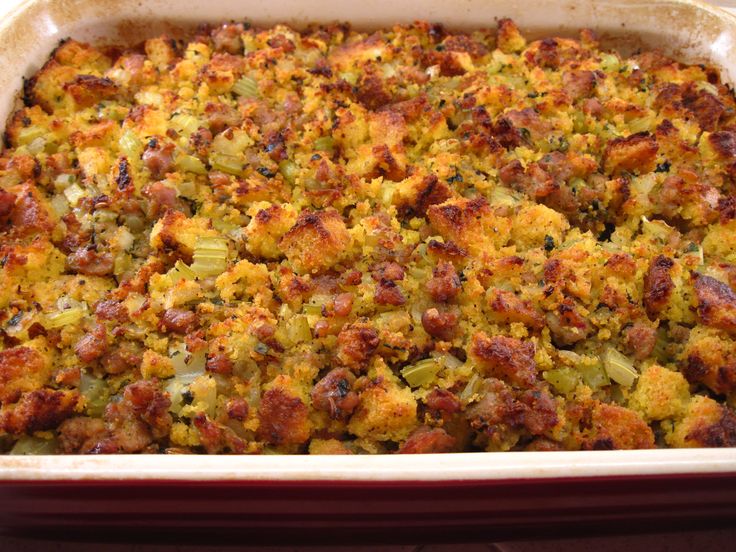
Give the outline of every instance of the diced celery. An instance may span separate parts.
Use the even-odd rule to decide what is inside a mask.
[[[220,274],[226,270],[227,266],[228,247],[226,238],[216,237],[202,237],[197,239],[193,256],[193,262],[190,268],[197,276],[202,277],[215,276]]]
[[[401,371],[402,376],[410,386],[414,388],[427,385],[433,382],[440,369],[440,365],[435,358],[430,358],[419,361],[415,364],[404,367]]]
[[[334,147],[335,143],[334,139],[330,136],[323,136],[316,139],[313,144],[315,150],[324,151],[331,153],[334,151]]]
[[[247,76],[243,76],[233,85],[232,92],[241,97],[257,99],[260,95],[257,81],[251,77]]]
[[[312,340],[312,335],[307,318],[303,315],[294,316],[289,322],[287,333],[288,339],[294,344],[296,344]]]
[[[284,160],[279,163],[279,170],[282,175],[287,182],[292,185],[294,184],[299,168],[296,163],[290,160]]]
[[[600,64],[603,71],[611,73],[619,71],[620,67],[620,61],[617,55],[605,53],[601,55],[601,62]]]
[[[129,159],[135,159],[139,158],[143,151],[143,144],[136,134],[129,130],[126,130],[121,136],[118,143],[121,152]]]
[[[543,378],[553,386],[559,393],[566,394],[574,391],[580,381],[580,376],[573,368],[563,367],[545,371],[543,374]]]
[[[86,412],[89,416],[98,417],[102,415],[106,406],[109,401],[110,395],[109,389],[105,381],[102,379],[83,373],[81,379],[79,390],[80,394],[85,398],[86,402],[85,404]]]
[[[71,206],[74,207],[78,204],[81,199],[87,195],[86,191],[77,184],[73,183],[64,190],[64,195]]]
[[[205,175],[207,174],[207,170],[205,165],[201,160],[194,156],[188,155],[180,155],[177,159],[176,163],[181,170],[191,172],[196,174]]]
[[[580,363],[575,367],[582,377],[585,384],[595,390],[610,384],[610,381],[602,365],[598,362],[594,363]]]
[[[56,194],[58,195],[54,195],[50,201],[51,206],[57,216],[61,217],[68,213],[70,209],[69,204],[65,196],[61,194]]]
[[[57,443],[55,439],[44,439],[28,436],[22,436],[15,444],[9,452],[10,455],[52,455],[57,453]]]
[[[113,275],[119,276],[123,274],[129,270],[132,266],[132,258],[130,254],[122,252],[115,256],[113,266]]]
[[[69,325],[75,324],[87,315],[87,310],[80,307],[74,307],[60,312],[49,313],[45,315],[45,325],[46,329],[57,329]]]
[[[46,135],[47,131],[43,128],[38,126],[30,126],[22,128],[18,131],[18,137],[17,137],[19,145],[27,145],[31,143],[35,140]]]
[[[646,131],[650,129],[654,121],[652,117],[646,116],[633,119],[629,121],[628,126],[632,134]]]
[[[200,125],[199,121],[191,114],[180,113],[172,117],[171,122],[172,126],[177,132],[189,135],[196,131]]]
[[[602,358],[604,367],[609,377],[614,381],[622,386],[629,387],[634,383],[638,376],[638,374],[630,359],[616,350],[612,347],[608,347],[604,353]]]
[[[177,260],[173,268],[169,270],[168,275],[171,279],[173,283],[175,283],[182,279],[188,280],[192,280],[196,279],[197,275],[192,269],[181,260]]]
[[[231,155],[219,153],[215,153],[210,156],[210,162],[212,169],[238,176],[242,175],[243,171],[243,164],[239,157]]]

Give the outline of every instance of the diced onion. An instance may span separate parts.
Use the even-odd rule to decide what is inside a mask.
[[[38,137],[31,142],[27,147],[29,152],[34,155],[35,155],[44,151],[46,144],[46,138],[42,137]]]
[[[638,376],[638,374],[629,358],[617,351],[613,347],[608,347],[603,355],[603,363],[606,372],[611,379],[622,386],[629,387],[634,383]]]
[[[400,372],[410,387],[416,387],[425,386],[431,383],[435,378],[440,368],[440,364],[433,358],[422,360],[412,365],[404,367]]]
[[[459,397],[462,402],[467,403],[471,401],[475,395],[479,392],[482,381],[478,374],[473,374],[463,390],[460,394]]]

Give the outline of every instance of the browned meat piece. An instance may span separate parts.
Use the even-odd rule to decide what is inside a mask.
[[[206,371],[222,375],[231,375],[233,370],[234,363],[225,353],[219,353],[217,354],[208,355],[206,362]]]
[[[217,134],[230,127],[239,127],[243,120],[243,118],[238,110],[224,103],[214,103],[210,102],[205,107],[205,116],[209,124],[209,128],[213,134]]]
[[[343,365],[349,368],[354,372],[360,371],[366,367],[371,357],[379,345],[379,341],[378,334],[374,328],[362,322],[356,322],[343,328],[338,335],[338,340],[336,354],[337,360]]]
[[[96,450],[100,442],[104,440],[107,434],[105,424],[103,420],[98,418],[80,417],[75,417],[67,420],[62,423],[59,428],[59,443],[60,451],[66,454],[73,454],[77,453],[86,454],[99,451]]]
[[[99,319],[112,321],[113,320],[120,322],[126,322],[129,318],[128,310],[120,301],[114,300],[105,300],[99,302],[95,307],[95,313]]]
[[[54,429],[63,421],[72,415],[79,399],[79,395],[75,392],[65,391],[57,391],[45,388],[27,392],[22,394],[18,402],[11,408],[3,409],[0,419],[0,430],[13,435],[29,434],[34,432]]]
[[[414,431],[399,448],[398,453],[405,454],[447,453],[452,452],[456,449],[456,439],[450,435],[442,428],[431,428],[426,426],[422,426]]]
[[[541,312],[529,301],[520,299],[512,292],[497,289],[489,296],[489,307],[492,312],[492,318],[506,323],[520,322],[532,329],[537,330],[541,330],[544,326],[544,318]]]
[[[562,80],[563,88],[570,96],[574,101],[583,98],[589,97],[595,89],[598,80],[600,76],[597,72],[584,70],[576,70],[563,73]]]
[[[375,302],[380,305],[386,305],[399,306],[405,304],[406,300],[401,289],[394,281],[383,278],[377,283],[374,298]]]
[[[353,293],[341,293],[335,296],[333,309],[336,316],[344,317],[349,316],[352,310],[354,299]]]
[[[653,259],[644,278],[643,301],[647,314],[653,321],[665,307],[669,301],[674,285],[669,273],[671,269],[674,265],[674,261],[663,255],[660,255]]]
[[[108,346],[106,328],[98,323],[92,331],[81,338],[77,343],[75,347],[75,351],[77,356],[82,362],[89,363],[98,359],[106,353]]]
[[[656,343],[657,335],[657,329],[649,324],[637,322],[624,330],[624,334],[623,343],[626,348],[626,353],[632,355],[635,360],[645,360],[651,355]]]
[[[112,255],[105,252],[98,252],[95,245],[81,246],[67,257],[66,264],[69,270],[75,273],[93,276],[106,276],[112,274],[114,265]]]
[[[453,265],[446,261],[440,261],[434,269],[432,278],[427,282],[426,287],[427,291],[434,301],[441,302],[447,302],[455,298],[460,292],[462,288],[462,284],[459,276]]]
[[[196,327],[198,323],[198,318],[196,314],[187,310],[175,308],[165,310],[159,322],[159,326],[163,331],[181,334],[187,334],[193,331]]]
[[[231,54],[238,54],[243,52],[243,45],[241,35],[245,29],[241,23],[226,23],[214,29],[211,34],[213,43],[216,51],[222,51]]]
[[[315,384],[311,392],[312,406],[318,410],[327,412],[332,419],[344,419],[350,416],[359,403],[359,397],[353,390],[355,376],[345,368],[337,368],[332,370],[323,378]]]
[[[244,452],[247,444],[242,438],[238,437],[232,429],[217,423],[211,420],[205,415],[200,413],[194,417],[193,422],[199,433],[201,445],[203,446],[208,454],[214,454],[228,452],[239,454]]]
[[[166,175],[166,173],[172,171],[174,167],[174,163],[173,156],[175,148],[174,143],[162,143],[160,139],[153,138],[148,143],[142,157],[144,164],[149,170],[153,178],[158,179],[163,179]]]
[[[425,331],[434,338],[446,341],[450,341],[456,333],[458,318],[458,314],[451,312],[441,312],[436,308],[429,308],[422,315],[421,322]]]

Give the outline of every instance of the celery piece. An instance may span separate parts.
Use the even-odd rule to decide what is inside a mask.
[[[86,191],[80,187],[77,183],[73,183],[64,190],[63,193],[71,207],[75,207],[81,199],[87,195]]]
[[[19,145],[27,145],[31,143],[37,139],[45,136],[47,132],[44,128],[37,126],[30,126],[22,128],[18,131],[17,140]]]
[[[595,390],[610,384],[610,381],[608,376],[602,365],[598,362],[591,364],[580,363],[576,365],[576,368],[582,377],[584,383],[591,388]]]
[[[143,144],[136,134],[129,130],[126,130],[121,136],[118,143],[120,151],[129,159],[135,159],[139,158],[143,151]]]
[[[241,97],[257,99],[260,95],[257,81],[251,77],[247,76],[243,76],[233,85],[232,92]]]
[[[289,321],[287,333],[288,338],[294,345],[303,342],[310,341],[312,338],[311,330],[306,316],[302,315],[295,316]]]
[[[45,315],[45,325],[46,329],[57,329],[69,325],[75,324],[85,317],[87,313],[86,310],[80,307],[75,307],[69,309],[57,312],[51,313]]]
[[[174,266],[167,274],[171,279],[173,283],[175,283],[182,279],[187,280],[192,280],[196,279],[197,275],[192,269],[181,260],[177,260]]]
[[[176,163],[181,170],[191,172],[196,174],[205,175],[207,174],[207,170],[205,165],[201,160],[194,156],[188,155],[181,155],[177,158]]]
[[[335,143],[334,139],[330,136],[323,136],[314,140],[314,150],[325,151],[331,153],[334,151],[334,147]]]
[[[629,387],[632,385],[638,376],[638,374],[629,358],[617,351],[612,347],[608,347],[604,353],[602,358],[604,367],[606,372],[611,379],[622,386]]]
[[[440,368],[439,364],[434,358],[430,358],[419,361],[415,364],[404,367],[400,372],[411,388],[419,387],[428,385],[434,380]]]
[[[102,379],[91,376],[85,373],[82,373],[79,389],[80,394],[84,397],[86,402],[85,406],[87,415],[97,417],[102,415],[110,397],[109,389],[105,381]]]
[[[556,389],[560,393],[567,394],[575,390],[580,380],[579,374],[571,368],[565,367],[545,371],[542,377]]]
[[[601,59],[600,63],[602,71],[611,73],[619,71],[620,67],[620,61],[617,55],[608,53],[604,53],[600,55]]]
[[[44,439],[28,436],[22,436],[15,444],[9,452],[10,455],[52,455],[57,453],[57,443],[55,439]]]
[[[200,125],[199,121],[191,114],[180,113],[171,118],[171,122],[173,127],[177,132],[190,135],[198,129]]]
[[[239,157],[231,155],[219,153],[213,153],[210,157],[210,162],[212,169],[238,176],[242,175],[243,171],[243,165]]]
[[[279,170],[282,175],[287,182],[292,185],[295,183],[296,178],[299,167],[296,164],[296,163],[290,160],[284,160],[279,163]]]
[[[193,262],[190,268],[197,276],[202,277],[215,276],[220,274],[226,270],[227,266],[228,247],[226,238],[216,237],[202,237],[197,239],[195,246],[193,257]]]

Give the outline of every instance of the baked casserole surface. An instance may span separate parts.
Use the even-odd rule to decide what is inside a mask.
[[[281,25],[266,29],[235,23],[200,28],[185,41],[161,36],[136,47],[96,47],[67,39],[24,87],[23,103],[7,124],[0,171],[0,447],[11,454],[96,453],[289,453],[338,454],[736,446],[736,103],[712,66],[682,64],[652,50],[627,57],[601,48],[593,31],[582,30],[579,37],[527,41],[511,20],[502,19],[495,30],[458,33],[422,22],[364,34],[338,24],[297,31]]]

